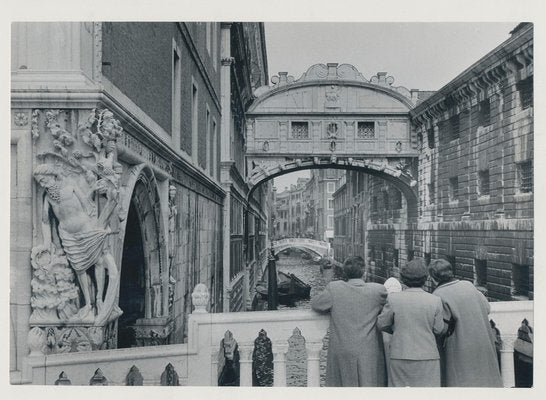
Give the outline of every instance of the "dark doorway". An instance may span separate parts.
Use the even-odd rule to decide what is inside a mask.
[[[134,204],[131,202],[128,214],[123,251],[120,285],[119,305],[123,313],[118,322],[118,348],[136,347],[135,332],[132,327],[135,323],[137,319],[145,317],[145,288],[146,284],[145,271],[145,262],[141,227]]]

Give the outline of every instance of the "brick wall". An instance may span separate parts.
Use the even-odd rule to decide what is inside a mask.
[[[356,181],[348,176],[346,192],[350,193],[345,211],[360,203],[368,204],[370,210],[365,244],[348,236],[335,236],[335,248],[343,258],[357,253],[356,244],[367,245],[368,265],[372,264],[370,280],[382,282],[389,276],[400,276],[394,261],[401,265],[413,257],[424,257],[427,261],[444,257],[455,264],[455,273],[458,278],[474,282],[490,300],[516,300],[534,297],[533,238],[533,166],[532,29],[524,28],[473,66],[473,71],[466,71],[412,110],[413,125],[419,135],[421,149],[418,166],[419,215],[417,223],[407,224],[405,199],[400,213],[390,213],[385,203],[390,200],[391,185],[374,177],[368,178],[366,190],[355,190]],[[345,212],[336,208],[337,221]]]

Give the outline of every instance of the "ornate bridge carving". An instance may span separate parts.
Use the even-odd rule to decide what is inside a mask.
[[[418,138],[410,123],[409,111],[417,104],[418,92],[401,87],[393,86],[394,79],[383,71],[367,80],[352,64],[314,64],[297,80],[285,73],[272,78],[273,85],[259,88],[254,93],[257,98],[249,109],[246,130],[246,159],[250,176],[248,182],[252,188],[264,181],[295,170],[317,168],[332,168],[355,169],[382,177],[389,180],[401,188],[407,196],[416,198],[415,176],[417,172]]]

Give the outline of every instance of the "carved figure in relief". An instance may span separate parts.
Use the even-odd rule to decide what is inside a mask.
[[[120,194],[119,180],[122,170],[121,166],[116,159],[116,140],[121,134],[122,128],[109,110],[92,111],[86,123],[78,129],[84,145],[91,147],[91,153],[72,148],[77,142],[77,136],[63,128],[57,119],[61,111],[49,110],[46,114],[45,126],[49,129],[52,137],[53,152],[46,152],[38,155],[44,163],[37,166],[34,171],[34,178],[45,191],[42,204],[42,229],[43,244],[32,249],[44,254],[64,256],[76,274],[84,301],[82,307],[74,314],[68,317],[69,312],[59,313],[60,319],[83,323],[92,323],[96,326],[103,325],[112,314],[122,314],[115,304],[119,275],[118,270],[108,244],[108,237],[111,233],[110,222],[117,208]],[[108,284],[105,288],[106,272],[108,272]],[[94,270],[94,282],[89,274]]]
[[[326,91],[325,95],[326,99],[325,106],[327,108],[335,108],[339,106],[338,103],[340,97],[339,92],[339,87],[335,86],[336,85],[331,85]]]
[[[169,310],[173,310],[172,309],[174,302],[174,292],[176,281],[172,275],[172,273],[176,259],[177,251],[178,247],[176,245],[176,221],[178,213],[176,203],[176,197],[177,191],[176,186],[171,184],[169,187]]]
[[[96,209],[86,195],[75,185],[67,179],[63,179],[59,171],[54,167],[47,164],[41,164],[34,170],[34,177],[46,192],[43,203],[42,220],[42,233],[44,241],[43,245],[47,249],[52,247],[52,229],[55,229],[49,217],[52,211],[58,222],[56,230],[62,245],[62,250],[76,273],[84,299],[84,305],[76,315],[83,320],[92,322],[94,319],[91,296],[92,286],[88,271],[90,267],[95,266],[96,291],[96,305],[99,316],[103,306],[103,295],[105,279],[105,270],[108,270],[110,280],[108,297],[115,297],[113,284],[117,279],[117,268],[113,258],[106,245],[106,238],[110,231],[107,223],[115,205],[112,198],[108,199],[106,205],[99,216],[95,218]],[[55,244],[55,252],[58,253],[60,249]]]

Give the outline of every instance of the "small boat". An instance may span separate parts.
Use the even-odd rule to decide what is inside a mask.
[[[277,274],[278,278],[277,283],[278,299],[279,303],[288,306],[293,306],[295,301],[300,300],[309,299],[310,297],[311,286],[307,284],[293,274],[280,271]],[[267,281],[261,280],[256,286],[256,290],[262,299],[267,300],[268,296],[268,286]]]

